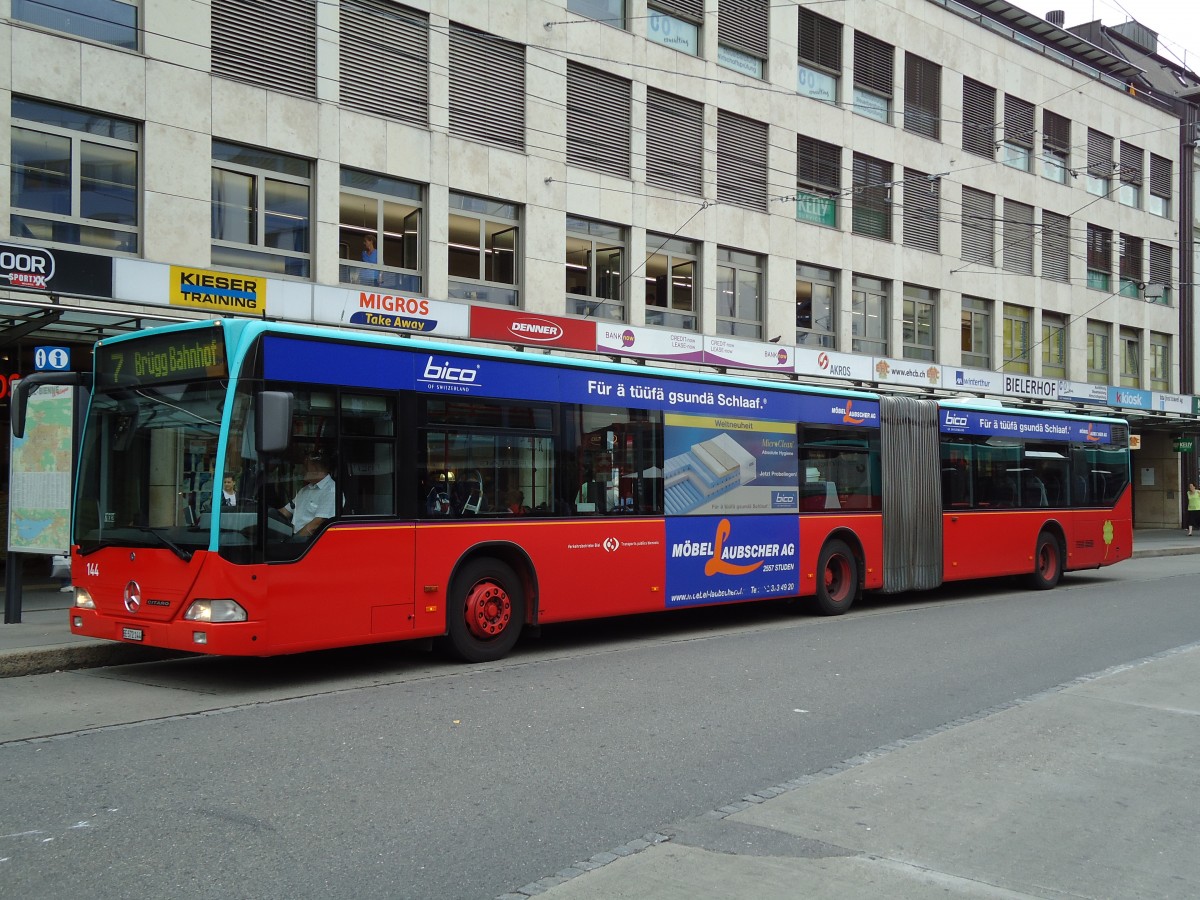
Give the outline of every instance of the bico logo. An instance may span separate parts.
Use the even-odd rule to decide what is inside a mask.
[[[478,366],[474,369],[454,366],[449,362],[437,363],[432,356],[427,359],[423,380],[456,384],[475,384],[478,374]]]
[[[967,427],[969,423],[968,416],[957,414],[946,410],[944,418],[944,425],[952,427]]]

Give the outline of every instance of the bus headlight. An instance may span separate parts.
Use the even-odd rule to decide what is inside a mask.
[[[247,621],[248,616],[244,608],[233,599],[213,599],[211,600],[196,600],[191,603],[184,615],[184,619],[194,621],[217,623],[228,622],[240,622]]]
[[[89,609],[96,609],[95,604],[88,590],[82,587],[76,586],[75,591],[74,605],[76,608]]]

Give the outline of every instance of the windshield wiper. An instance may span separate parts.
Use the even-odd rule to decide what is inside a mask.
[[[135,529],[140,532],[152,534],[170,549],[182,560],[186,562],[192,558],[193,552],[185,549],[181,547],[164,534],[152,527],[148,526],[136,526]]]

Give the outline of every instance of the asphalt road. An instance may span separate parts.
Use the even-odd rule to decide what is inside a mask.
[[[1056,591],[1034,594],[1008,581],[868,602],[840,619],[825,619],[775,605],[702,610],[549,629],[500,664],[464,666],[442,662],[412,647],[381,647],[270,660],[197,659],[6,679],[0,699],[0,880],[6,897],[368,897],[488,900],[603,851],[701,815],[749,793],[824,769],[850,757],[1086,675],[1200,639],[1200,598],[1194,586],[1200,557],[1182,556],[1129,561],[1106,571],[1070,575]]]

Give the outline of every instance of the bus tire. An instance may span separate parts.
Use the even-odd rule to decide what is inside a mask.
[[[1054,588],[1061,579],[1063,571],[1063,550],[1058,538],[1049,531],[1041,531],[1037,539],[1034,561],[1034,569],[1030,577],[1030,583],[1033,588],[1039,590],[1048,590]]]
[[[522,583],[511,567],[495,559],[479,558],[468,563],[454,579],[449,599],[446,646],[452,655],[465,662],[489,662],[504,658],[514,647],[523,626],[525,603]]]
[[[843,541],[834,539],[826,543],[820,553],[817,569],[816,600],[819,611],[825,615],[841,615],[851,607],[858,589],[858,562],[848,545]]]

